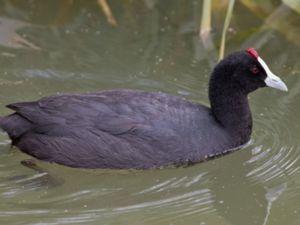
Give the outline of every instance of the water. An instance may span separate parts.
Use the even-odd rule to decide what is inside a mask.
[[[270,89],[263,89],[251,94],[250,99],[254,122],[254,129],[251,142],[246,148],[215,160],[185,168],[174,168],[145,171],[122,171],[74,169],[42,162],[36,162],[42,170],[38,172],[20,165],[20,161],[30,157],[11,147],[5,134],[0,135],[0,224],[138,224],[178,224],[263,225],[300,224],[300,175],[299,146],[300,79],[299,46],[300,18],[297,13],[281,5],[264,5],[267,15],[256,15],[238,1],[233,17],[226,47],[227,52],[255,46],[275,74],[280,75],[289,87],[289,92],[285,93]],[[198,29],[201,16],[201,1],[109,1],[118,24],[117,28],[109,25],[95,1],[1,1],[0,6],[0,97],[0,115],[10,113],[3,106],[11,102],[36,99],[49,94],[86,92],[116,88],[132,88],[164,92],[207,104],[207,84],[212,65],[216,62],[217,51],[206,54],[203,45],[198,39]],[[225,9],[216,7],[213,22],[213,42],[217,49],[224,19]],[[285,22],[282,27],[281,20]]]

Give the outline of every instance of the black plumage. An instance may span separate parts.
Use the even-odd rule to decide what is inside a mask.
[[[260,87],[265,86],[266,73],[258,62],[250,55],[243,51],[231,54],[218,64],[212,74],[209,89],[209,97],[212,109],[168,94],[131,90],[116,90],[74,95],[62,95],[46,97],[36,101],[11,104],[6,106],[16,112],[0,119],[0,127],[9,134],[13,145],[19,147],[22,151],[39,159],[73,167],[90,168],[133,168],[142,169],[177,164],[193,163],[228,152],[249,141],[252,128],[252,121],[247,96],[251,92]],[[260,69],[260,74],[253,75],[248,69],[254,66]]]

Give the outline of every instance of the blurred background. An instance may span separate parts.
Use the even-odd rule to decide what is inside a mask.
[[[3,106],[12,102],[34,100],[47,95],[98,91],[119,88],[129,88],[164,92],[208,105],[207,90],[209,77],[212,69],[219,59],[230,52],[254,47],[268,64],[272,71],[283,79],[289,88],[287,93],[265,88],[251,94],[250,100],[254,121],[254,127],[251,143],[240,151],[211,161],[184,168],[173,168],[144,171],[121,171],[73,169],[37,161],[41,169],[37,171],[21,166],[20,161],[30,157],[11,147],[8,138],[4,133],[0,133],[0,224],[120,224],[217,225],[298,225],[300,221],[300,163],[299,159],[300,141],[299,137],[300,131],[300,60],[300,0],[268,0],[264,1],[250,0],[231,1],[183,0],[32,0],[23,1],[11,0],[0,0],[0,116],[11,112]]]

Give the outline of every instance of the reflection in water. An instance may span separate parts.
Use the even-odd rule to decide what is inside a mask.
[[[21,21],[15,19],[11,19],[3,17],[0,17],[0,34],[1,32],[0,39],[0,45],[11,48],[23,48],[36,50],[40,50],[40,48],[23,37],[18,34],[17,32],[22,29],[31,26],[31,24]],[[11,53],[6,52],[2,52],[1,55],[11,57],[15,57],[15,55]]]
[[[279,185],[268,190],[267,191],[266,196],[265,196],[268,203],[267,208],[267,210],[263,225],[267,224],[273,202],[277,200],[283,193],[287,187],[286,183]]]

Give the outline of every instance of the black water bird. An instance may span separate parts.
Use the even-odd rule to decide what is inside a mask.
[[[14,113],[0,119],[0,127],[8,134],[14,145],[24,152],[39,159],[72,167],[89,168],[103,168],[126,169],[130,168],[143,169],[172,165],[178,165],[202,161],[235,150],[249,141],[252,130],[252,119],[247,96],[258,88],[268,86],[287,91],[287,87],[279,77],[275,76],[253,48],[230,54],[215,67],[212,73],[209,84],[209,92],[210,108],[184,99],[166,94],[134,90],[115,90],[93,93],[70,95],[62,95],[45,97],[37,101],[16,103],[7,105]]]

